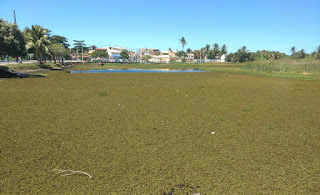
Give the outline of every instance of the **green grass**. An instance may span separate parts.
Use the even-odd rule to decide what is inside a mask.
[[[99,92],[99,95],[102,96],[106,96],[108,93],[104,91],[105,92]]]
[[[320,60],[304,59],[297,60],[289,59],[283,59],[279,60],[270,60],[254,61],[249,63],[245,66],[242,68],[245,70],[251,70],[263,72],[274,72],[295,73],[315,73],[319,74],[320,72]]]
[[[220,73],[215,72],[158,74],[153,73],[72,74],[53,70],[48,77],[25,79],[4,79],[0,81],[0,136],[0,194],[162,194],[172,192],[179,194],[193,193],[214,194],[319,194],[320,149],[319,116],[320,82],[289,79],[284,79]],[[62,177],[50,171],[54,169],[69,169],[86,172],[91,175],[92,179],[82,173]],[[107,96],[100,97],[101,92],[108,92]],[[251,108],[248,113],[243,108]]]
[[[303,60],[294,60],[286,59],[284,60],[262,61],[256,61],[248,63],[205,63],[201,64],[187,63],[161,64],[141,64],[111,63],[107,63],[102,67],[97,64],[85,64],[78,66],[73,67],[71,70],[80,70],[103,69],[128,69],[132,68],[151,69],[156,69],[160,68],[167,69],[195,69],[208,71],[235,74],[239,74],[261,76],[272,77],[285,78],[289,78],[303,80],[320,80],[320,72],[317,72],[317,67],[320,67],[320,62],[316,60],[311,60],[307,59]],[[282,72],[278,71],[277,67],[281,67]]]
[[[287,78],[297,79],[302,80],[320,80],[320,61],[318,60],[302,59],[304,60],[281,59],[283,60],[274,60],[266,61],[268,60],[257,61],[246,63],[204,63],[200,64],[190,63],[157,64],[123,63],[105,63],[104,66],[99,66],[98,63],[86,63],[69,68],[65,71],[76,70],[106,69],[134,69],[138,68],[145,69],[193,69],[225,73],[250,75],[270,77]],[[35,64],[12,65],[8,66],[8,67],[18,71],[28,69],[37,69],[41,68],[52,69],[61,69],[66,68],[59,64],[55,65],[52,63],[48,63],[40,67]]]
[[[182,63],[164,64],[160,64],[154,63],[150,64],[136,63],[105,63],[103,67],[99,66],[98,63],[85,63],[82,65],[73,67],[74,70],[80,70],[101,69],[131,69],[133,68],[150,69],[195,69],[208,71],[212,71],[221,69],[230,70],[239,70],[246,64],[236,63],[221,63],[218,62],[214,63],[204,63],[200,64],[192,63]]]
[[[252,111],[252,108],[244,108],[243,111]]]

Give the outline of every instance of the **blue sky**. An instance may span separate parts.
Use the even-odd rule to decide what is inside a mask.
[[[290,48],[294,46],[299,50],[304,49],[309,53],[313,52],[320,43],[320,0],[200,0],[196,1],[186,0],[164,0],[160,1],[132,0],[93,0],[89,1],[77,0],[57,0],[53,1],[33,0],[0,0],[0,18],[13,23],[13,9],[16,9],[17,20],[20,30],[35,24],[40,25],[51,30],[53,34],[67,37],[72,45],[72,40],[85,40],[87,46],[94,44],[100,47],[111,45],[123,46],[134,50],[145,47],[166,50],[170,47],[174,50],[182,48],[178,40],[184,36],[188,44],[185,48],[198,49],[208,44],[218,43],[220,46],[226,43],[229,53],[234,51],[245,45],[251,51],[264,50],[271,50],[289,53]]]

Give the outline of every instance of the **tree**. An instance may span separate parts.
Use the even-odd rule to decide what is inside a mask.
[[[183,36],[180,40],[180,44],[182,45],[183,51],[184,51],[185,44],[186,46],[187,44],[186,40]]]
[[[320,44],[316,49],[316,51],[314,53],[314,58],[319,60],[320,58]]]
[[[298,52],[298,54],[299,58],[306,58],[307,54],[306,54],[304,49],[302,49],[302,50]]]
[[[246,46],[243,46],[241,49],[241,51],[247,52],[248,51]]]
[[[94,58],[99,58],[97,57],[102,58],[108,58],[108,53],[104,51],[98,50],[93,51],[90,55],[90,56]]]
[[[141,58],[141,59],[146,61],[147,63],[150,58],[151,60],[151,56],[147,55],[143,55]]]
[[[227,46],[225,44],[221,47],[220,52],[220,56],[225,55],[223,54],[227,54]]]
[[[57,35],[52,35],[54,36],[50,36],[49,39],[51,43],[58,43],[63,44],[63,45],[66,49],[71,45],[69,45],[66,37],[61,36]]]
[[[216,55],[215,55],[213,50],[209,50],[208,55],[207,53],[207,58],[210,59],[215,59]]]
[[[256,54],[251,52],[247,52],[247,50],[245,46],[243,46],[243,47],[236,52],[237,53],[229,54],[226,59],[227,61],[236,62],[242,62],[253,61],[255,60],[255,56]]]
[[[200,59],[200,50],[193,50],[192,54],[193,52],[194,55],[195,60],[196,59]]]
[[[200,58],[203,59],[205,58],[205,48],[204,47],[200,49]]]
[[[220,54],[220,52],[218,43],[215,43],[213,46],[213,53],[215,57]]]
[[[296,49],[293,45],[293,47],[291,47],[290,51],[292,54],[292,55],[296,53]]]
[[[210,50],[210,46],[208,43],[204,48],[204,52],[205,54],[204,55],[207,60],[208,57],[208,53]]]
[[[9,56],[23,56],[26,52],[25,44],[25,40],[22,32],[19,30],[17,25],[15,24],[8,23],[7,21],[3,21],[0,17],[0,56],[8,55]]]
[[[192,51],[189,47],[186,51],[186,53],[189,53],[187,54],[192,53]]]
[[[60,58],[58,59],[65,57],[66,53],[66,50],[64,45],[60,43],[56,43],[52,44],[48,46],[49,52],[49,53],[52,57],[54,61],[54,64],[56,64],[56,60],[58,56]]]
[[[185,56],[184,55],[184,51],[178,51],[176,54],[176,56],[181,57]]]
[[[122,59],[129,59],[129,54],[128,50],[122,50],[120,54]]]
[[[36,57],[39,62],[40,65],[41,63],[41,57],[47,53],[48,53],[49,50],[48,47],[51,43],[48,38],[49,36],[49,30],[44,28],[39,25],[32,25],[32,29],[26,28],[26,38],[27,42],[26,47],[27,49],[31,48],[35,48],[35,51]]]

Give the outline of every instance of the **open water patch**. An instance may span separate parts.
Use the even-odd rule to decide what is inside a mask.
[[[207,71],[192,69],[183,70],[173,69],[175,70],[169,69],[105,69],[103,70],[80,70],[70,71],[70,73],[182,73],[199,72],[205,72]]]

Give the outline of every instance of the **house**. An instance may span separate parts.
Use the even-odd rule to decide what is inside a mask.
[[[109,59],[109,60],[114,61],[118,61],[121,56],[120,54],[121,52],[122,51],[127,49],[123,47],[106,47],[106,52],[108,53]]]
[[[145,55],[150,55],[150,56],[158,54],[160,51],[159,49],[154,49],[140,48],[138,51],[138,52],[140,56]]]
[[[93,45],[89,47],[89,50],[96,50],[97,47],[94,45]]]
[[[135,52],[131,51],[129,51],[129,61],[135,61],[137,60],[136,56],[137,57]]]
[[[223,54],[220,59],[220,62],[225,62],[226,56],[228,55],[224,54]]]
[[[174,51],[161,51],[156,54],[158,55],[151,55],[151,59],[149,60],[150,62],[161,63],[169,63],[170,61],[170,59],[174,59],[174,58],[176,54],[176,52]]]
[[[194,59],[194,54],[190,53],[187,53],[186,59],[189,61],[193,61]]]
[[[90,46],[89,49],[88,53],[90,54],[95,51],[107,51],[107,48],[106,47],[102,48],[97,48],[97,47],[93,45],[94,46]]]

